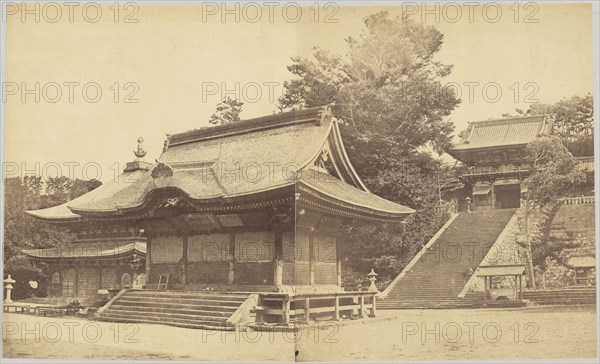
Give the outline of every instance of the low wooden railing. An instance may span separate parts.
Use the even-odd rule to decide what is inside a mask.
[[[434,206],[434,213],[439,214],[448,213],[452,212],[453,214],[455,211],[456,213],[454,204],[451,204],[447,202],[445,202],[442,204]]]
[[[585,204],[594,204],[595,202],[595,197],[593,196],[581,196],[579,197],[574,197],[564,198],[562,199],[564,204],[568,205]]]
[[[276,293],[260,293],[257,306],[255,307],[257,323],[270,322],[277,322],[284,325],[289,325],[291,321],[306,323],[317,317],[323,317],[335,320],[341,319],[343,315],[363,317],[375,317],[376,313],[376,296],[377,292],[361,291],[355,292],[323,293],[310,293],[293,295]]]

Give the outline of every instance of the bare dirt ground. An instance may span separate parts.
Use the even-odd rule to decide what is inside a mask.
[[[382,311],[380,316],[398,318],[365,324],[339,325],[320,323],[296,333],[238,331],[234,332],[196,330],[149,324],[120,324],[90,321],[68,317],[64,318],[39,317],[19,314],[5,314],[3,320],[3,358],[30,358],[108,360],[255,361],[359,361],[472,360],[574,358],[593,358],[597,356],[596,306],[553,306],[517,309],[445,310],[416,310]]]
[[[555,306],[514,309],[436,310],[410,310],[396,311],[399,319],[368,325],[342,327],[337,330],[331,329],[326,336],[323,331],[317,339],[312,331],[298,343],[298,360],[307,361],[404,361],[427,360],[511,360],[569,358],[595,358],[597,354],[596,305],[580,306]]]

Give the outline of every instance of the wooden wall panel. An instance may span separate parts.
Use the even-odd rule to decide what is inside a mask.
[[[258,284],[262,285],[274,283],[274,267],[273,262],[236,262],[234,268],[235,272],[234,279],[234,284]]]
[[[74,269],[64,269],[62,273],[62,297],[71,297],[75,296],[76,270]]]
[[[274,232],[254,232],[250,233],[235,233],[235,258],[236,262],[272,262],[274,258],[275,238]]]
[[[183,237],[179,236],[157,236],[152,238],[152,253],[151,255],[152,263],[176,263],[180,260],[182,256],[183,242]]]
[[[79,269],[78,273],[77,288],[77,296],[83,297],[84,296],[96,296],[99,286],[99,269]]]
[[[220,262],[203,262],[201,263],[192,263],[188,264],[188,283],[215,283],[226,284],[228,279],[228,270],[229,268],[228,263]]]
[[[322,236],[314,235],[314,253],[315,261],[321,263],[337,263],[336,243],[336,239],[332,237],[326,236]]]
[[[101,280],[100,289],[111,289],[117,286],[118,282],[117,281],[117,273],[116,269],[109,268],[107,269],[102,269],[102,276]]]
[[[315,263],[315,284],[337,284],[337,265],[334,263]]]
[[[188,249],[188,262],[226,262],[229,251],[229,234],[214,234],[210,235],[193,235],[189,236]]]

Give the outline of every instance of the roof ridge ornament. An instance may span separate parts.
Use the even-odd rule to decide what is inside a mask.
[[[147,152],[147,151],[144,150],[143,145],[144,140],[143,137],[140,136],[137,140],[138,143],[137,150],[133,152],[137,159],[135,160],[141,160],[146,156]]]
[[[173,168],[167,164],[166,163],[160,162],[157,159],[157,164],[154,168],[151,173],[151,175],[154,179],[159,178],[165,177],[169,177],[173,176]]]
[[[153,188],[161,188],[170,186],[170,183],[174,173],[172,167],[166,163],[160,162],[156,159],[156,163],[157,163],[151,171],[152,183]],[[169,201],[169,206],[173,205]]]
[[[127,163],[123,171],[126,172],[132,172],[140,170],[144,170],[145,171],[149,170],[152,164],[145,161],[144,158],[146,156],[147,152],[143,147],[144,138],[140,136],[137,140],[138,145],[136,150],[133,151],[136,158],[132,161]]]
[[[333,116],[332,111],[330,107],[326,106],[327,107],[323,107],[321,113],[320,111],[320,116],[317,120],[316,125],[319,126],[323,124],[324,123],[329,123],[333,118]]]

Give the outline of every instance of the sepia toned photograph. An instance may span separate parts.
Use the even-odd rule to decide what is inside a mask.
[[[598,185],[599,4],[595,2],[296,1],[238,2],[216,1],[0,1],[2,213],[2,362],[437,362],[598,362],[597,270],[598,208],[594,200]]]

